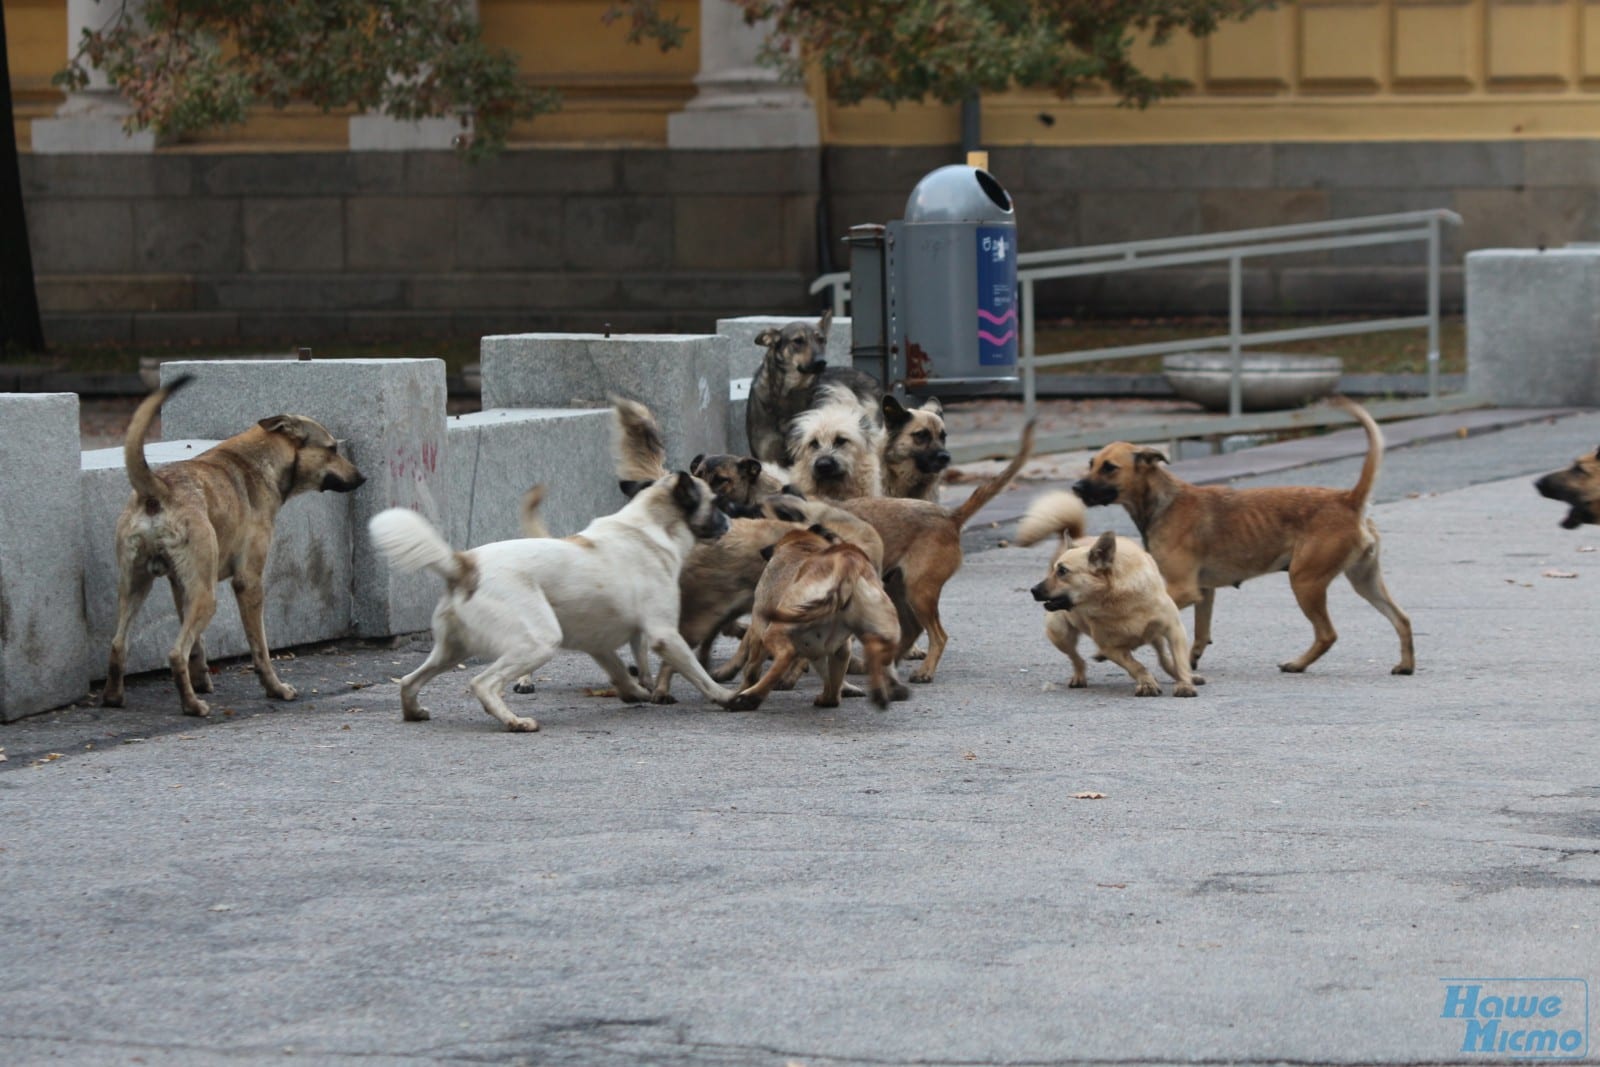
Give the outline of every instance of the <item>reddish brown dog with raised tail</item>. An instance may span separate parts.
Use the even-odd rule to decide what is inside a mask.
[[[1209,642],[1214,590],[1272,572],[1287,571],[1297,603],[1314,628],[1314,641],[1302,655],[1279,665],[1286,672],[1303,672],[1335,643],[1337,636],[1327,610],[1327,588],[1340,574],[1393,625],[1400,639],[1400,660],[1391,673],[1409,675],[1414,671],[1413,635],[1409,618],[1388,593],[1380,568],[1378,530],[1364,513],[1380,467],[1384,444],[1381,430],[1365,409],[1341,396],[1332,402],[1351,414],[1366,430],[1369,450],[1356,486],[1348,490],[1314,487],[1235,488],[1190,485],[1161,466],[1166,456],[1155,450],[1120,441],[1106,446],[1092,458],[1088,474],[1072,488],[1089,506],[1121,503],[1137,525],[1179,608],[1196,605],[1191,664],[1196,665]]]

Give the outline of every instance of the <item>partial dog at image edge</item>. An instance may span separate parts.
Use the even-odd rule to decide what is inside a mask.
[[[391,508],[373,517],[368,528],[374,544],[397,571],[429,570],[444,578],[446,587],[433,615],[434,647],[424,664],[401,679],[402,714],[407,721],[427,720],[430,713],[417,702],[423,684],[474,654],[493,660],[468,686],[487,712],[513,732],[537,731],[537,721],[515,715],[505,703],[502,691],[517,677],[534,672],[563,648],[587,653],[603,668],[625,704],[650,700],[650,692],[628,672],[616,650],[643,637],[645,643],[714,702],[725,706],[735,694],[712,680],[679,633],[679,573],[695,541],[720,537],[729,527],[706,484],[684,472],[666,474],[638,490],[619,512],[593,520],[581,533],[564,538],[522,538],[456,551],[424,517],[406,509]]]
[[[1575,529],[1584,524],[1600,524],[1600,448],[1593,453],[1579,457],[1567,468],[1544,475],[1535,482],[1535,488],[1544,497],[1566,503],[1570,506],[1568,513],[1559,524],[1565,529]]]
[[[756,588],[748,641],[762,646],[774,662],[758,680],[762,656],[751,656],[743,688],[728,707],[736,711],[756,709],[799,659],[808,660],[824,684],[814,706],[825,708],[838,707],[850,656],[850,639],[855,636],[863,645],[870,698],[881,710],[893,700],[909,699],[909,690],[895,677],[894,664],[901,641],[896,609],[885,592],[875,565],[861,549],[820,524],[791,530],[763,553],[769,561]]]
[[[1079,634],[1087,634],[1105,656],[1128,672],[1135,682],[1135,696],[1158,696],[1162,692],[1153,674],[1132,655],[1142,645],[1152,646],[1164,671],[1175,681],[1174,697],[1193,697],[1204,679],[1190,674],[1189,643],[1178,612],[1154,559],[1137,543],[1109,532],[1087,539],[1084,502],[1069,492],[1045,493],[1032,503],[1020,523],[1015,544],[1028,547],[1054,535],[1061,539],[1046,577],[1029,591],[1046,609],[1045,633],[1051,642],[1071,660],[1074,668],[1069,688],[1086,687],[1086,663],[1077,650]]]
[[[297,693],[276,675],[267,643],[264,620],[264,573],[279,509],[291,497],[313,491],[352,492],[367,480],[338,450],[338,442],[322,424],[301,415],[277,414],[193,457],[152,470],[144,457],[144,440],[163,402],[188,384],[193,376],[183,375],[144,399],[134,413],[124,441],[125,468],[133,491],[116,524],[116,554],[119,571],[117,621],[101,703],[114,708],[124,705],[127,642],[131,625],[158,576],[169,577],[181,628],[167,659],[185,715],[205,717],[211,709],[197,694],[214,691],[202,635],[216,612],[216,584],[230,579],[258,679],[269,697],[292,701]]]
[[[1314,628],[1314,642],[1300,657],[1278,664],[1283,672],[1302,673],[1338,640],[1327,610],[1327,589],[1335,577],[1344,573],[1357,593],[1391,622],[1400,640],[1400,659],[1390,673],[1409,676],[1415,669],[1412,623],[1387,590],[1380,566],[1380,535],[1365,511],[1381,465],[1384,442],[1379,426],[1361,406],[1341,396],[1330,401],[1353,416],[1365,430],[1369,448],[1357,484],[1348,490],[1319,487],[1234,488],[1190,485],[1161,466],[1167,459],[1160,451],[1120,441],[1106,446],[1091,459],[1088,473],[1072,489],[1089,506],[1120,504],[1128,511],[1167,582],[1168,592],[1179,608],[1196,605],[1190,663],[1195,667],[1209,642],[1215,589],[1277,571],[1287,571],[1297,603]]]

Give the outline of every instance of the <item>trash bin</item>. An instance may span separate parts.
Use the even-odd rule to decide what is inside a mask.
[[[959,395],[1015,389],[1019,326],[1016,229],[1012,198],[993,175],[973,166],[951,165],[931,172],[918,183],[908,199],[904,218],[881,226],[857,226],[851,231],[853,322],[856,332],[852,355],[858,366],[883,366],[886,389],[900,384],[915,391]]]

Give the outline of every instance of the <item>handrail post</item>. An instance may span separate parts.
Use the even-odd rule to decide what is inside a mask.
[[[1034,313],[1034,284],[1032,279],[1024,277],[1021,281],[1021,331],[1025,411],[1025,418],[1033,418],[1036,412],[1036,381]]]
[[[1428,394],[1431,399],[1437,399],[1439,391],[1440,347],[1440,313],[1441,295],[1440,291],[1441,245],[1440,219],[1436,216],[1429,220],[1428,253],[1428,345],[1427,360]]]
[[[1242,321],[1242,260],[1238,254],[1230,258],[1230,327],[1229,346],[1231,361],[1229,393],[1229,411],[1231,416],[1238,417],[1242,410],[1242,353],[1241,349]]]

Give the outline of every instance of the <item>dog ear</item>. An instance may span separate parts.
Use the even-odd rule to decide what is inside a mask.
[[[911,416],[909,411],[891,394],[886,394],[882,399],[881,406],[885,424],[892,429],[897,429],[910,421]]]
[[[781,331],[775,328],[769,328],[757,334],[754,340],[755,345],[770,349],[776,344],[781,337]]]
[[[308,439],[309,433],[308,429],[298,417],[286,414],[280,414],[260,420],[257,425],[264,430],[268,432],[281,434],[294,440],[299,444],[304,444]]]
[[[833,310],[830,308],[825,311],[820,319],[816,329],[822,340],[825,344],[829,333],[833,317]]]
[[[761,478],[762,468],[760,461],[753,458],[747,457],[739,460],[737,465],[740,472],[745,478],[753,482]]]
[[[944,410],[941,403],[937,397],[928,397],[922,401],[920,406],[922,410],[942,416]]]
[[[673,486],[673,498],[686,515],[693,514],[697,509],[700,503],[701,495],[692,475],[680,470],[676,475]]]
[[[1168,462],[1166,455],[1157,449],[1149,448],[1142,448],[1134,452],[1135,465],[1152,466],[1162,463]]]
[[[692,474],[698,476],[703,462],[706,458],[706,455],[702,453],[695,456],[690,462],[689,469]]]
[[[772,518],[782,521],[796,523],[804,522],[806,517],[804,513],[791,505],[784,503],[773,503],[769,508]]]
[[[764,561],[770,562],[777,546],[776,543],[765,546],[759,552]]]
[[[630,500],[639,493],[653,484],[650,480],[621,480],[617,483],[622,493]]]
[[[1116,550],[1116,534],[1112,531],[1106,531],[1100,535],[1089,552],[1088,561],[1091,567],[1098,571],[1109,570],[1114,563]]]

